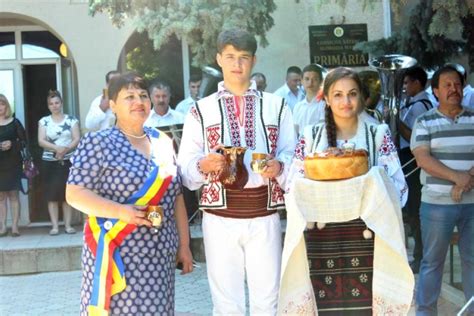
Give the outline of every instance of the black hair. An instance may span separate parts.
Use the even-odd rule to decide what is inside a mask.
[[[321,67],[318,66],[314,64],[310,64],[306,66],[305,66],[302,71],[303,74],[307,72],[314,72],[318,74],[319,78],[319,80],[322,80],[322,71]]]
[[[108,98],[115,102],[120,91],[125,88],[132,87],[142,89],[148,91],[148,85],[145,79],[140,75],[134,72],[128,72],[115,77],[110,80],[108,92]]]
[[[233,29],[231,30],[225,30],[221,32],[218,36],[217,41],[217,48],[219,53],[221,53],[227,45],[232,45],[236,49],[240,51],[246,51],[250,52],[252,56],[255,55],[257,48],[257,43],[255,37],[247,31],[240,29]]]
[[[168,93],[171,97],[171,89],[169,84],[164,81],[160,80],[154,80],[150,85],[148,90],[150,95],[151,95],[154,89],[165,90],[167,90]]]
[[[252,78],[259,78],[265,81],[266,83],[266,78],[264,74],[260,72],[256,72],[252,74],[251,77]]]
[[[189,83],[201,81],[202,80],[202,76],[199,74],[192,74],[191,76],[190,74]]]
[[[433,76],[431,82],[431,86],[433,90],[438,88],[439,86],[439,80],[441,75],[449,72],[453,72],[457,73],[460,79],[462,87],[463,85],[464,87],[464,77],[462,73],[456,67],[451,64],[446,64],[436,71]]]
[[[288,66],[287,73],[287,77],[290,73],[294,73],[297,74],[302,75],[302,73],[301,69],[297,66],[290,66],[289,68]]]
[[[116,70],[112,70],[108,72],[105,77],[106,82],[108,85],[110,81],[112,76],[119,75],[120,75],[120,72]]]
[[[412,80],[418,80],[420,83],[423,89],[425,88],[427,81],[427,74],[425,70],[422,67],[418,66],[414,66],[405,70],[404,74],[404,78],[408,77]]]

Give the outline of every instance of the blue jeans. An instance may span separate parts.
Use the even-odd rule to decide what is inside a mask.
[[[437,315],[437,302],[441,288],[444,264],[454,227],[457,226],[459,234],[459,249],[461,258],[463,290],[467,301],[474,295],[474,204],[440,205],[421,202],[420,215],[423,249],[423,255],[419,275],[418,286],[416,294],[416,302],[417,308],[416,315]]]

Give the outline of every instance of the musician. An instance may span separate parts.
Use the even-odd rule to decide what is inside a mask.
[[[400,135],[400,158],[402,166],[414,158],[410,150],[410,139],[412,131],[416,118],[433,107],[428,94],[425,90],[427,79],[427,75],[423,68],[415,66],[407,69],[404,73],[403,82],[403,87],[408,97],[408,101],[400,108],[400,123],[399,127]],[[406,216],[414,238],[415,244],[413,255],[414,259],[410,264],[412,269],[415,274],[419,272],[420,263],[422,258],[422,245],[420,225],[419,212],[421,197],[420,170],[418,169],[406,178],[409,189],[408,199],[403,211]],[[415,160],[404,168],[405,175],[417,168]]]
[[[256,72],[251,75],[251,80],[253,80],[256,82],[257,90],[264,92],[267,86],[266,78],[264,74],[260,72]]]
[[[105,77],[106,81],[106,86],[102,94],[96,97],[92,102],[89,110],[86,116],[85,122],[85,126],[88,130],[92,131],[96,131],[105,129],[111,127],[115,124],[115,117],[110,109],[109,100],[107,93],[108,88],[110,80],[115,77],[119,76],[121,74],[116,70],[112,70],[107,73]]]
[[[171,95],[171,90],[170,86],[166,83],[162,81],[154,81],[150,86],[149,91],[151,100],[153,105],[153,109],[150,114],[147,120],[145,121],[144,126],[149,127],[158,127],[174,125],[179,124],[183,124],[184,118],[183,114],[175,110],[171,109],[169,104]]]
[[[301,87],[302,73],[301,69],[296,66],[290,66],[287,70],[286,78],[286,82],[279,88],[273,93],[285,99],[292,112],[295,107],[296,103],[304,99],[305,93]]]
[[[416,294],[417,315],[437,315],[437,302],[441,289],[444,263],[455,225],[459,233],[459,250],[461,258],[463,290],[467,301],[474,296],[474,193],[472,189],[474,185],[474,111],[461,105],[464,77],[454,66],[447,65],[440,68],[432,77],[432,89],[439,101],[439,107],[431,110],[418,117],[414,126],[410,145],[417,162],[421,169],[422,190],[420,216],[423,245],[423,252]],[[474,313],[474,306],[471,304],[468,314]]]
[[[200,75],[191,75],[189,81],[189,88],[190,96],[187,98],[183,100],[176,106],[176,110],[184,115],[186,115],[191,107],[197,101],[202,79]]]
[[[281,257],[281,228],[278,210],[284,208],[283,190],[281,186],[285,184],[287,165],[291,160],[296,142],[291,112],[282,98],[272,94],[256,90],[255,82],[250,80],[251,71],[256,62],[255,52],[258,47],[254,36],[243,30],[227,30],[219,34],[217,42],[218,46],[217,61],[222,68],[224,81],[219,83],[217,92],[198,101],[186,118],[178,160],[183,176],[183,184],[192,190],[202,187],[201,206],[204,212],[202,225],[208,276],[212,297],[214,314],[225,315],[246,315],[244,286],[247,279],[251,315],[276,315]],[[217,176],[225,166],[224,156],[216,152],[223,145],[248,147],[243,162],[249,173],[248,181],[243,190],[225,190]],[[249,165],[252,152],[269,154],[269,159],[262,175],[252,172]]]

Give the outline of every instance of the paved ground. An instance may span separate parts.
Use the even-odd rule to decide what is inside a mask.
[[[2,291],[0,298],[0,315],[66,315],[78,315],[79,309],[80,271],[60,272],[0,277],[0,287]],[[206,265],[201,263],[199,267],[191,274],[184,276],[176,274],[176,316],[210,315],[212,311],[212,305],[206,275]],[[454,315],[459,311],[459,307],[444,299],[440,299],[438,306],[440,316]],[[415,315],[413,306],[408,315]]]
[[[59,272],[0,277],[0,286],[2,293],[0,296],[0,315],[79,315],[79,300],[81,276],[80,271],[73,271],[71,272]],[[196,268],[194,273],[184,276],[176,274],[176,315],[211,315],[212,307],[206,275],[205,265],[200,264],[200,268]]]
[[[80,271],[72,271],[70,272],[60,272],[5,276],[0,276],[0,316],[7,315],[78,315],[79,309]],[[210,315],[212,311],[212,306],[206,274],[206,265],[199,263],[200,268],[196,268],[193,273],[185,276],[176,275],[176,314],[181,316]],[[464,299],[461,293],[443,283],[443,297],[439,301],[439,315],[456,315]],[[12,248],[22,248],[40,241],[41,246],[50,240],[49,236],[26,235],[26,231],[20,238],[0,238],[0,251]],[[82,238],[79,233],[71,236],[62,234],[62,238],[57,239],[55,246],[69,238],[76,242]],[[459,280],[459,256],[456,252],[455,269],[455,280]],[[408,315],[415,315],[413,306]],[[412,241],[408,244],[410,251],[413,246]],[[444,275],[444,281],[448,280],[448,275]],[[200,232],[193,232],[194,236]]]

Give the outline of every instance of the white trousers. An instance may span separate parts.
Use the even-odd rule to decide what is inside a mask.
[[[221,217],[204,212],[202,225],[208,277],[213,304],[213,315],[245,315],[246,310],[245,301],[245,278],[246,276],[249,292],[250,315],[276,315],[277,309],[282,247],[281,236],[281,227],[278,213],[267,216],[250,219],[237,219]]]

